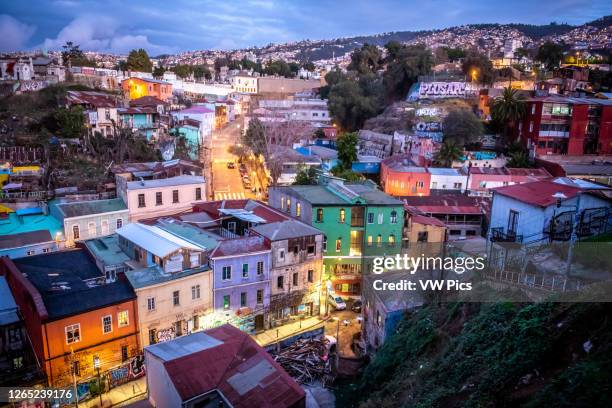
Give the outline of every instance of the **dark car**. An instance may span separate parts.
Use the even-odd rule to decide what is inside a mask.
[[[361,300],[357,300],[352,304],[351,309],[352,311],[356,313],[361,313],[362,306],[362,302]]]
[[[227,168],[229,169],[233,169],[235,168],[235,164],[232,162],[228,162],[227,164]]]

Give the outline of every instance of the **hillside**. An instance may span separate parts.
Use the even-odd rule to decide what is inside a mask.
[[[605,303],[550,303],[528,304],[504,303],[480,304],[464,303],[425,308],[404,322],[394,336],[388,340],[367,368],[358,384],[342,388],[338,400],[349,398],[346,406],[375,407],[550,407],[608,407],[612,396],[612,307]]]

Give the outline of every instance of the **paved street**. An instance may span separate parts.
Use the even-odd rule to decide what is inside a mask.
[[[212,183],[214,200],[233,199],[247,198],[238,168],[238,157],[233,154],[229,151],[230,147],[240,142],[240,131],[242,127],[243,120],[240,116],[237,120],[228,124],[223,128],[213,132],[212,139],[211,157],[212,163]],[[235,163],[235,168],[230,170],[227,166],[228,161]]]
[[[336,311],[335,310],[330,312],[330,318],[325,323],[325,334],[336,337],[338,341],[338,349],[340,356],[347,357],[354,357],[356,356],[351,347],[353,340],[353,336],[357,333],[361,331],[361,322],[356,318],[360,315],[350,310]]]

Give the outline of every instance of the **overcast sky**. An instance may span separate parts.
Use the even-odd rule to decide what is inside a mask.
[[[134,48],[144,48],[152,55],[202,49],[229,49],[306,39],[322,39],[396,31],[428,29],[483,22],[545,24],[553,21],[580,24],[612,13],[612,2],[605,0],[388,0],[351,1],[339,0],[320,1],[243,0],[173,0],[163,1],[141,0],[54,0],[0,0],[0,51],[43,49],[47,50],[58,49],[69,39],[85,50],[125,53]]]

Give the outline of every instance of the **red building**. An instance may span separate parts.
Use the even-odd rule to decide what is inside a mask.
[[[580,155],[587,154],[612,154],[612,100],[589,98],[576,98],[561,96],[546,96],[528,98],[525,119],[519,124],[518,131],[521,141],[529,148],[534,150],[537,155],[558,154]]]
[[[430,193],[431,175],[425,167],[418,167],[412,160],[410,155],[397,155],[387,158],[381,162],[380,178],[384,191],[388,194],[395,196],[428,196]]]

